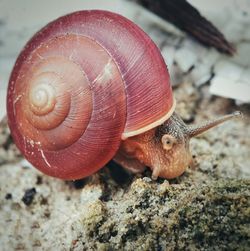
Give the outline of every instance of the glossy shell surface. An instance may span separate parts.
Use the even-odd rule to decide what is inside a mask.
[[[13,69],[9,82],[7,104],[9,126],[13,137],[18,147],[27,159],[36,167],[46,174],[63,179],[77,179],[91,175],[107,163],[114,155],[119,147],[121,139],[141,133],[163,122],[173,113],[174,103],[167,68],[156,46],[146,34],[136,25],[122,16],[106,11],[80,11],[62,17],[50,23],[35,35],[27,44],[20,54]]]

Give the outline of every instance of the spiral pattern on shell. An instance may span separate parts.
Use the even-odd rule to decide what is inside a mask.
[[[174,109],[174,103],[167,68],[157,48],[148,36],[139,28],[129,20],[119,15],[105,11],[80,11],[62,17],[49,24],[36,34],[27,44],[19,56],[13,69],[9,84],[7,105],[9,125],[15,142],[26,158],[36,167],[46,174],[64,179],[78,179],[89,175],[95,172],[103,166],[112,158],[119,147],[121,139],[138,134],[160,124],[170,116]]]

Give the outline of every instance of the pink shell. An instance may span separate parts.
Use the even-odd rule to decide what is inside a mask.
[[[119,147],[121,138],[129,137],[145,131],[160,124],[170,117],[174,109],[174,102],[167,68],[158,49],[149,37],[137,26],[126,18],[112,12],[92,10],[94,11],[80,11],[62,17],[50,23],[35,35],[27,44],[17,59],[9,81],[7,107],[9,125],[15,142],[24,155],[33,165],[46,174],[63,179],[77,179],[88,176],[95,172],[108,162],[114,155]],[[30,94],[32,89],[48,81],[55,95],[52,106],[44,112],[31,105]]]

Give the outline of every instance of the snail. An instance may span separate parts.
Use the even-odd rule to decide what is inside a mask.
[[[126,18],[112,12],[97,10],[75,12],[61,17],[50,23],[33,36],[18,56],[10,77],[7,96],[7,110],[8,122],[14,141],[26,159],[42,172],[48,175],[67,180],[83,178],[96,172],[112,159],[120,165],[133,172],[142,172],[146,166],[152,169],[152,178],[162,177],[170,179],[182,175],[192,159],[189,150],[189,139],[227,120],[239,115],[239,111],[196,127],[187,126],[175,112],[175,101],[172,91],[169,74],[165,63],[157,47],[147,35],[136,25]]]

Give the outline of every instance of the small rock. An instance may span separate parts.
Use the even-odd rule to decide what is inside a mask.
[[[162,50],[161,49],[161,53],[165,61],[167,66],[170,71],[170,76],[172,76],[171,71],[172,64],[174,63],[174,57],[176,50],[174,47],[170,46],[164,46]]]
[[[224,97],[228,97],[234,99],[239,100],[245,103],[250,103],[250,84],[239,80],[236,81],[229,77],[219,76],[221,75],[216,75],[211,81],[211,85],[210,92],[215,95],[219,95]]]
[[[12,194],[11,193],[7,193],[5,197],[6,200],[8,200],[12,199]]]
[[[217,76],[223,77],[229,79],[233,81],[239,80],[241,75],[243,71],[243,69],[236,64],[232,62],[224,60],[222,60],[217,63],[216,64],[214,68],[214,72],[216,75]]]
[[[34,198],[36,193],[36,189],[34,188],[30,188],[32,189],[27,189],[25,192],[24,196],[23,196],[22,200],[26,206],[32,205],[31,204]]]
[[[174,59],[179,66],[183,72],[187,72],[193,65],[195,65],[197,58],[196,54],[195,54],[186,48],[185,47],[181,47],[183,48],[178,49],[175,54]]]

